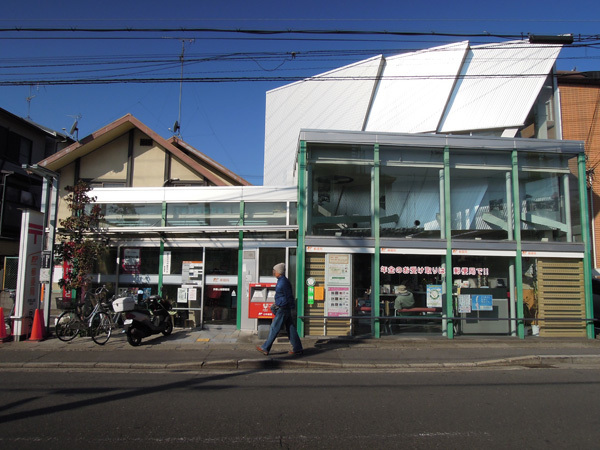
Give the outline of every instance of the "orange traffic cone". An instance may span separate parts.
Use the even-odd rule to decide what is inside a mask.
[[[36,309],[35,313],[31,332],[30,341],[39,341],[44,339],[43,332],[44,325],[44,321],[40,309]]]
[[[6,332],[6,329],[4,319],[4,314],[3,309],[4,308],[0,307],[0,325],[1,323],[0,332],[0,342],[3,342],[6,338],[7,340],[8,336]]]

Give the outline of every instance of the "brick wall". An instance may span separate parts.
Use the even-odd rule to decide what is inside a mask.
[[[590,222],[593,216],[593,226],[596,230],[591,230],[593,240],[595,231],[595,238],[596,259],[593,267],[600,267],[600,83],[586,84],[563,84],[559,82],[562,122],[563,139],[584,141],[587,158],[586,164],[587,170],[593,173],[592,193],[589,197],[590,204],[593,204],[593,211],[590,215]]]

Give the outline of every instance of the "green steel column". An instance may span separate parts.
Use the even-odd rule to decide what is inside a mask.
[[[452,242],[451,206],[450,183],[450,150],[447,145],[444,149],[444,195],[445,211],[444,224],[447,246],[445,259],[446,261],[446,271],[445,278],[446,292],[445,305],[446,314],[449,318],[454,316],[453,300],[452,265]],[[454,320],[451,319],[447,321],[447,335],[448,339],[454,339]]]
[[[591,251],[590,228],[587,189],[587,179],[585,161],[585,154],[581,153],[578,157],[578,170],[581,226],[582,232],[582,237],[584,245],[584,255],[583,266],[584,270],[585,302],[585,313],[587,318],[593,317],[593,300],[591,288]],[[590,321],[586,323],[586,328],[588,339],[595,339],[594,323]],[[567,191],[565,195],[569,194]]]
[[[238,270],[237,293],[237,304],[236,327],[238,330],[241,328],[242,312],[242,302],[244,297],[243,292],[243,238],[244,234],[241,229],[238,234]],[[240,210],[239,223],[241,227],[244,223],[245,205],[243,200],[240,203]]]
[[[372,197],[372,224],[373,234],[375,241],[375,252],[373,258],[372,288],[373,302],[374,307],[373,309],[375,318],[380,316],[380,272],[379,268],[380,264],[380,208],[379,204],[380,192],[380,167],[379,144],[374,144],[374,165],[372,173],[372,183],[371,187]],[[375,338],[380,338],[380,319],[374,321],[374,334]]]
[[[164,236],[165,235],[161,234],[160,239],[159,259],[158,278],[158,295],[162,297],[163,279],[164,257]],[[161,227],[166,227],[166,210],[167,206],[165,201],[162,202],[161,223]]]
[[[299,148],[298,163],[298,182],[297,215],[298,225],[297,260],[296,283],[297,311],[299,317],[304,315],[305,281],[305,265],[306,257],[305,253],[306,249],[304,244],[306,231],[305,227],[306,223],[307,207],[307,195],[306,191],[307,179],[307,165],[306,142],[301,140]],[[298,317],[297,322],[297,329],[300,337],[304,337],[304,321]]]
[[[522,252],[521,229],[521,202],[519,192],[519,179],[518,156],[518,151],[512,150],[512,182],[513,192],[514,236],[516,243],[515,272],[516,289],[517,313],[517,318],[523,318],[524,313],[523,300],[523,269]],[[525,324],[523,320],[517,320],[517,334],[520,339],[525,339]]]

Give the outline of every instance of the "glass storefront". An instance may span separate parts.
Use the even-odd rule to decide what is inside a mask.
[[[439,239],[441,227],[440,206],[440,171],[443,167],[442,162],[443,153],[439,150],[408,148],[410,149],[382,146],[380,150],[381,167],[380,172],[379,195],[380,233],[381,237],[416,238],[428,238]]]
[[[308,222],[307,229],[309,234],[321,236],[372,236],[371,188],[372,166],[369,162],[373,160],[373,147],[356,145],[346,146],[323,146],[316,144],[311,149],[309,157],[312,166],[310,183],[312,187],[311,198],[311,208],[307,218]]]
[[[512,225],[508,217],[512,218],[512,211],[511,154],[506,152],[478,152],[450,151],[450,161],[451,229],[453,238],[468,239],[507,240],[512,237]]]
[[[209,321],[214,323],[229,324],[235,324],[237,315],[237,294],[238,254],[237,249],[223,249],[207,248],[205,255],[206,259],[205,264],[206,275],[204,297],[204,312],[203,316],[206,323]]]
[[[516,325],[511,319],[516,317],[516,305],[511,301],[510,292],[510,287],[514,282],[511,270],[514,259],[500,256],[478,256],[461,255],[452,257],[453,300],[454,315],[462,320],[457,320],[456,333],[466,335],[474,334],[483,335],[509,335]]]
[[[309,219],[311,234],[323,236],[371,236],[371,167],[340,164],[319,164],[314,167],[312,181],[313,188],[312,197],[312,207]]]
[[[443,257],[439,255],[396,255],[382,254],[381,258],[380,273],[380,315],[384,317],[381,324],[381,335],[407,335],[415,333],[441,334],[442,330],[441,316],[442,308],[442,285],[444,277]]]
[[[585,309],[583,269],[585,261],[583,214],[580,203],[585,193],[585,183],[578,179],[582,163],[580,145],[563,141],[537,142],[525,139],[430,135],[417,137],[405,135],[333,132],[309,130],[301,133],[299,164],[305,148],[306,178],[300,185],[307,199],[306,228],[298,231],[306,246],[305,280],[315,283],[304,290],[305,332],[309,335],[331,335],[334,321],[340,334],[405,335],[424,333],[453,335],[522,335],[525,322],[529,323],[527,301],[533,295],[539,308],[541,296],[538,283],[532,286],[526,272],[515,276],[515,270],[532,254],[541,255],[532,266],[546,268],[546,285],[551,287],[545,296],[549,317],[556,305],[553,290],[574,298],[580,313]],[[343,315],[328,315],[328,287],[326,273],[331,255],[345,247],[351,258],[351,309]],[[552,271],[570,273],[572,267],[578,267],[581,278],[571,277],[561,289],[554,284]],[[411,298],[412,307],[402,307],[400,293]],[[344,291],[339,289],[333,298],[341,305]],[[323,306],[314,297],[324,289]],[[577,327],[555,326],[570,334]],[[361,145],[349,143],[359,137]],[[563,309],[572,300],[562,300]],[[585,328],[580,320],[578,330]]]
[[[528,152],[522,155],[519,160],[519,188],[521,215],[521,233],[523,240],[530,241],[555,242],[568,242],[581,241],[579,201],[576,196],[578,187],[578,180],[569,169],[569,158],[564,155],[560,155]]]

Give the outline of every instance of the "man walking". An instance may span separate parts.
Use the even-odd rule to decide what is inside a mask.
[[[288,354],[297,355],[303,354],[303,348],[294,322],[292,316],[292,310],[295,305],[291,284],[284,274],[285,272],[285,263],[279,263],[273,267],[273,274],[277,279],[275,294],[275,302],[272,308],[275,315],[270,328],[269,336],[262,346],[257,346],[256,349],[265,355],[268,355],[272,345],[283,325],[287,328],[292,349]]]

